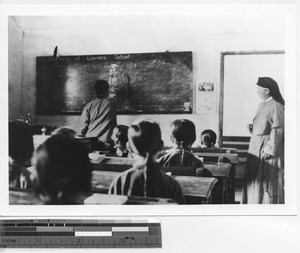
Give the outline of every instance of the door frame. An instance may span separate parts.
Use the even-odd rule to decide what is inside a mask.
[[[219,117],[218,136],[219,136],[218,140],[218,144],[219,148],[222,148],[223,138],[223,127],[224,99],[224,76],[225,60],[225,56],[230,55],[258,55],[267,54],[265,55],[274,54],[283,54],[286,52],[283,50],[263,50],[261,51],[229,51],[221,52],[220,63],[220,88],[219,109]]]

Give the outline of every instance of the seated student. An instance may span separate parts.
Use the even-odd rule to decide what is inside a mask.
[[[33,142],[33,138],[29,126],[25,123],[21,121],[16,121],[12,122],[9,122],[9,187],[14,188],[30,188],[31,186],[30,173],[27,169],[26,163],[31,159],[34,147]]]
[[[34,167],[37,173],[37,184],[36,191],[42,201],[46,204],[77,204],[85,192],[89,192],[91,188],[91,164],[88,155],[88,151],[78,140],[69,138],[62,138],[58,135],[53,135],[38,147],[34,159]]]
[[[202,168],[203,164],[201,160],[192,153],[190,149],[196,138],[196,132],[194,123],[192,121],[185,119],[179,119],[174,121],[171,125],[171,141],[174,143],[174,147],[166,154],[158,159],[157,161],[160,165],[165,166],[172,166],[193,167]]]
[[[129,156],[129,152],[126,146],[128,141],[128,126],[122,125],[117,125],[114,129],[111,137],[112,141],[113,139],[114,145],[113,149],[111,149],[111,154],[115,154],[118,156],[123,157],[127,157]]]
[[[217,148],[215,144],[216,144],[217,135],[216,134],[213,130],[209,129],[205,130],[201,133],[201,143],[200,148]],[[230,161],[228,158],[221,156],[220,156],[216,158],[214,157],[205,157],[205,162],[217,162],[230,163]]]
[[[163,142],[161,138],[161,131],[158,124],[150,120],[138,120],[133,123],[129,129],[128,132],[129,147],[136,161],[132,168],[124,172],[119,176],[115,178],[111,184],[109,191],[110,194],[126,195],[131,196],[155,197],[162,198],[170,198],[179,203],[184,203],[184,200],[181,188],[178,182],[171,177],[161,172],[159,166],[156,162],[157,153],[163,148]]]
[[[214,131],[210,129],[205,129],[201,134],[201,148],[217,148],[215,147],[217,135],[216,134]]]

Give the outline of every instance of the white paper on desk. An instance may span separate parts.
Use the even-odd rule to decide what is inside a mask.
[[[103,154],[101,154],[93,152],[94,153],[89,153],[89,157],[91,162],[97,164],[101,162],[106,156]]]

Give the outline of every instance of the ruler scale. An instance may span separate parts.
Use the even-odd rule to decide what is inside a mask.
[[[162,247],[161,230],[161,226],[159,220],[155,219],[143,220],[85,220],[44,219],[40,220],[0,220],[0,248],[106,248],[115,247],[124,248],[128,247],[137,248],[149,248],[147,247],[157,248]]]

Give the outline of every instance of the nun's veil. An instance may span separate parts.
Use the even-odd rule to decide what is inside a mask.
[[[273,98],[274,100],[283,105],[285,105],[285,102],[280,92],[279,87],[276,81],[269,77],[259,77],[258,80],[257,85],[261,87],[266,88],[270,90],[270,94]]]

